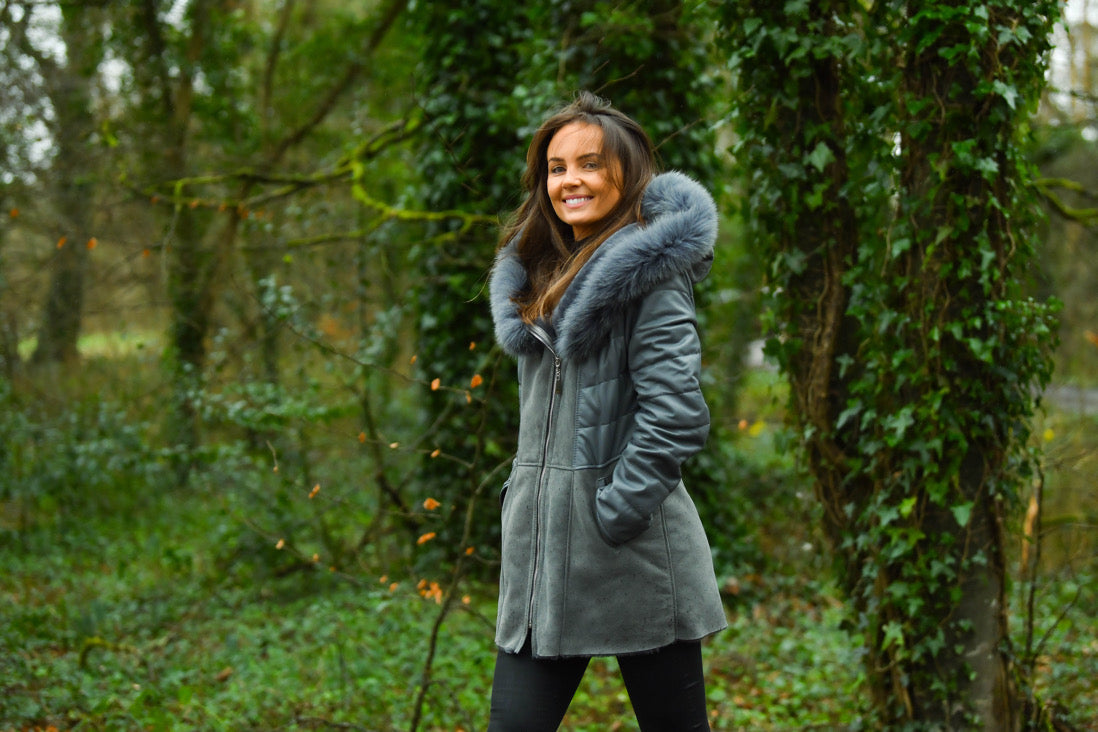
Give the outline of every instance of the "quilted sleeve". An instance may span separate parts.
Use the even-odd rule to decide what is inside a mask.
[[[596,500],[596,514],[600,530],[607,541],[615,545],[629,541],[647,528],[660,504],[680,484],[682,463],[703,448],[709,432],[710,415],[701,390],[700,377],[701,352],[691,282],[685,274],[671,278],[641,300],[628,345],[628,363],[638,402],[633,434],[616,465],[610,482],[600,488]]]

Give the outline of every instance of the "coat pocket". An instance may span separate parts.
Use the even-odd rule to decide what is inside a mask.
[[[601,539],[609,546],[615,548],[621,545],[621,542],[616,542],[611,539],[608,529],[603,523],[597,509],[599,495],[611,485],[612,481],[612,475],[607,475],[598,479],[595,484],[595,491],[592,503],[592,512],[594,521]]]

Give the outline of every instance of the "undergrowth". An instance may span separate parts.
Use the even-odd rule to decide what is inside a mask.
[[[378,534],[378,546],[409,545],[404,555],[356,545],[378,502],[353,497],[354,474],[366,466],[348,460],[326,471],[347,486],[338,494],[327,485],[314,499],[294,480],[287,486],[257,453],[230,441],[207,453],[187,488],[172,485],[171,452],[151,447],[142,417],[105,400],[90,400],[82,406],[52,416],[40,410],[10,411],[2,426],[4,466],[0,494],[0,730],[11,730],[411,730],[433,629],[443,609],[447,566],[427,561],[437,542],[416,546],[413,535]],[[730,487],[743,515],[736,524],[755,549],[718,566],[730,627],[703,644],[712,724],[714,730],[865,730],[859,645],[842,631],[843,605],[831,581],[831,555],[819,535],[817,502],[797,475],[778,433],[761,415],[724,435],[748,484]],[[1093,420],[1050,417],[1043,433],[1049,452],[1047,551],[1036,596],[1039,695],[1058,720],[1077,729],[1098,729],[1098,658],[1093,530],[1086,486],[1093,482]],[[474,732],[486,727],[494,651],[492,640],[496,587],[476,574],[462,580],[441,625],[418,729]],[[562,727],[577,732],[636,729],[614,660],[595,659]],[[1025,585],[1018,581],[1011,596],[1020,649]],[[1064,495],[1079,495],[1078,503],[1063,504]],[[338,563],[330,546],[345,552]],[[324,541],[325,526],[338,531]]]

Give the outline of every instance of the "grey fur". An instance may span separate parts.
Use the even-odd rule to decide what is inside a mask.
[[[701,280],[711,268],[717,228],[717,210],[712,198],[700,184],[680,172],[669,172],[655,176],[645,191],[642,206],[645,225],[629,225],[605,241],[571,284],[555,310],[553,317],[559,355],[567,359],[582,359],[598,349],[615,319],[631,305],[674,275],[686,273],[696,282]],[[526,284],[526,277],[512,242],[500,252],[492,272],[490,293],[497,340],[505,351],[514,356],[536,352],[542,347],[518,316],[517,308],[512,299]]]

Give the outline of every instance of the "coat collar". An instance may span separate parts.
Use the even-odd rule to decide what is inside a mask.
[[[694,283],[705,277],[711,267],[717,230],[717,210],[712,198],[702,186],[682,173],[670,172],[655,176],[644,193],[641,209],[646,225],[632,224],[621,229],[604,242],[577,275],[562,298],[553,315],[557,354],[566,359],[588,357],[599,348],[619,315],[658,286],[675,275],[688,274]],[[519,316],[513,298],[526,285],[526,276],[512,241],[499,252],[490,278],[490,299],[497,340],[505,351],[514,356],[538,352],[543,347]]]

